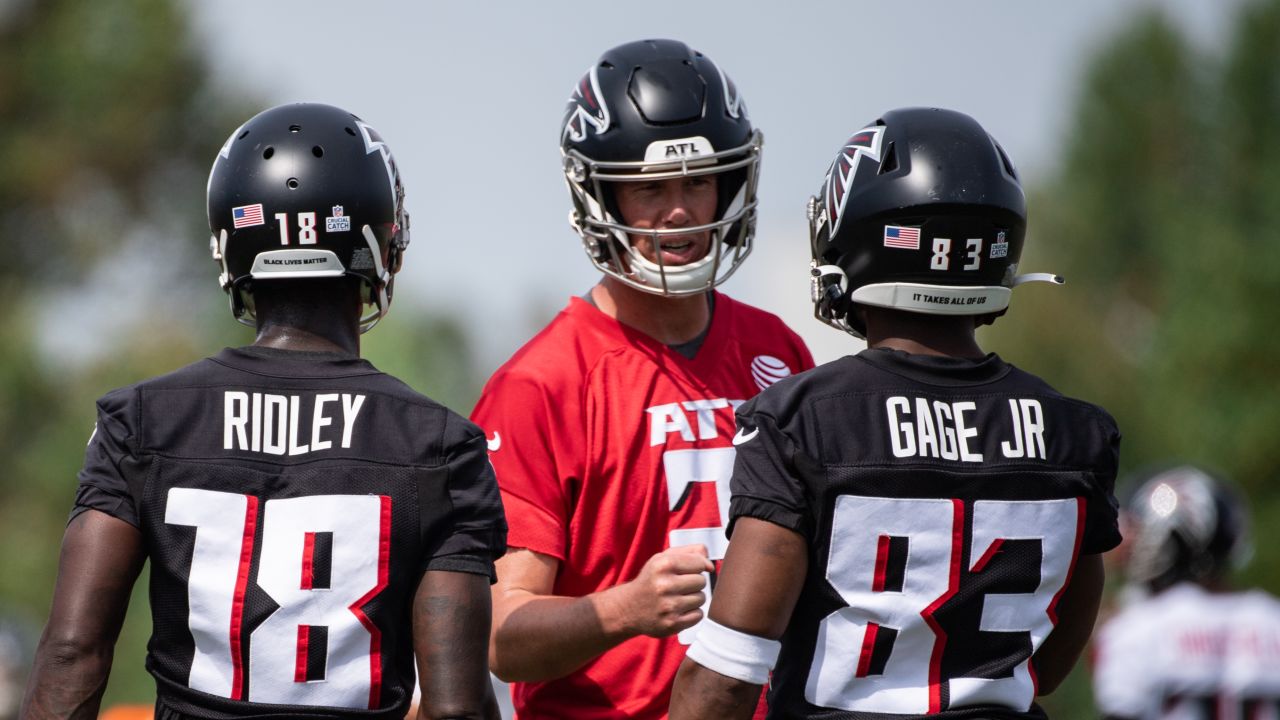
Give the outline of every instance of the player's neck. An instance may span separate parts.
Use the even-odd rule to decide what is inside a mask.
[[[867,313],[867,343],[869,348],[884,348],[903,351],[911,354],[980,359],[986,355],[976,341],[974,324],[970,316],[934,316],[868,308]]]
[[[254,346],[300,351],[339,353],[358,356],[360,352],[359,335],[357,328],[337,327],[327,322],[316,323],[309,326],[268,322],[260,323]]]
[[[682,297],[665,297],[638,290],[607,276],[591,290],[591,297],[597,307],[608,316],[665,344],[671,345],[687,342],[695,338],[706,329],[711,319],[711,314],[708,299],[705,293]]]

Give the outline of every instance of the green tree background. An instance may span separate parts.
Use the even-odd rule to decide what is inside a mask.
[[[1280,516],[1280,445],[1271,436],[1280,423],[1276,393],[1280,335],[1270,331],[1280,292],[1280,111],[1280,0],[1260,0],[1243,8],[1222,56],[1199,52],[1162,14],[1143,11],[1086,62],[1057,172],[1032,191],[1031,237],[1023,266],[1061,272],[1070,284],[1060,291],[1023,290],[1013,311],[990,331],[1005,357],[1038,371],[1068,393],[1109,407],[1124,430],[1123,470],[1174,457],[1205,464],[1237,480],[1253,503],[1257,553],[1242,581],[1280,589],[1280,531],[1263,520]],[[92,400],[110,388],[169,370],[249,336],[228,319],[204,246],[203,192],[210,152],[230,128],[257,109],[250,98],[220,98],[189,36],[189,20],[174,0],[46,0],[18,4],[0,17],[0,230],[7,258],[0,272],[0,451],[8,462],[0,486],[0,612],[39,628],[49,605],[58,546],[93,417]],[[463,331],[447,318],[395,312],[365,343],[366,356],[422,391],[465,412],[480,389]],[[40,352],[40,309],[103,284],[139,290],[143,306],[118,310],[126,318],[104,351],[67,364]],[[149,702],[155,690],[141,663],[149,627],[143,582],[120,642],[106,702]],[[1070,682],[1045,703],[1053,716],[1071,719],[1093,715],[1086,670],[1079,667]],[[144,252],[152,262],[143,272],[118,258]]]
[[[1280,75],[1280,1],[1264,0],[1243,7],[1221,57],[1201,53],[1159,12],[1142,12],[1086,64],[1058,174],[1032,192],[1029,243],[1023,266],[1060,272],[1069,282],[1063,292],[1024,291],[1012,313],[992,328],[1004,355],[1041,372],[1065,392],[1097,401],[1112,412],[1123,431],[1122,472],[1177,459],[1214,468],[1240,485],[1252,506],[1256,555],[1239,581],[1272,589],[1280,588],[1280,532],[1267,520],[1280,517],[1280,494],[1275,481],[1280,462],[1280,447],[1273,435],[1279,424],[1280,336],[1273,329],[1280,289]],[[1045,703],[1053,716],[1085,717],[1091,705],[1086,668],[1077,667],[1071,682]]]

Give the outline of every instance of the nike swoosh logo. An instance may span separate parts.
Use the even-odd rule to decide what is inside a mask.
[[[739,429],[732,440],[732,445],[737,446],[750,441],[759,433],[759,428],[757,427],[750,432],[745,434],[743,429]]]
[[[501,438],[499,433],[496,430],[492,438],[487,438],[487,447],[489,452],[495,452],[499,450],[501,446]]]

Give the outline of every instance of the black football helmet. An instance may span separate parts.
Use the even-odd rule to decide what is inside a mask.
[[[361,333],[368,330],[389,310],[393,280],[409,242],[409,218],[404,206],[404,189],[390,149],[375,130],[351,113],[323,104],[301,103],[277,106],[255,116],[231,134],[213,163],[207,191],[212,258],[221,266],[220,285],[230,296],[232,312],[241,323],[254,325],[253,284],[254,280],[354,276],[362,279],[364,303],[371,306],[360,320]]]
[[[1166,469],[1142,473],[1137,480],[1140,484],[1127,508],[1134,529],[1128,565],[1128,579],[1156,592],[1179,581],[1201,581],[1243,564],[1251,553],[1247,513],[1239,496],[1224,482],[1203,469],[1187,464]]]
[[[563,167],[573,206],[569,220],[582,239],[587,254],[598,269],[639,290],[670,296],[698,294],[728,279],[750,252],[756,221],[756,191],[763,136],[751,126],[745,105],[729,77],[705,55],[674,40],[642,40],[621,45],[605,52],[580,80],[569,99],[561,131]],[[674,229],[642,229],[626,225],[614,201],[611,183],[641,182],[707,174],[717,174],[719,196],[715,221],[707,225]],[[710,230],[712,245],[706,257],[684,265],[665,267],[659,252],[657,262],[648,261],[632,248],[630,234],[651,235],[657,245],[662,236]]]
[[[955,111],[931,108],[906,108],[891,111],[849,137],[828,170],[820,194],[808,202],[812,258],[811,292],[817,319],[863,338],[866,330],[851,305],[857,303],[936,315],[977,315],[1002,312],[1008,305],[1012,287],[1032,279],[1061,283],[1062,278],[1048,274],[1016,275],[1026,228],[1025,198],[1016,170],[999,144],[973,118]]]

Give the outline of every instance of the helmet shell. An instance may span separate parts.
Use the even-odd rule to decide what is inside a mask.
[[[256,115],[231,134],[215,159],[208,182],[207,195],[212,254],[221,267],[220,285],[232,296],[232,309],[238,319],[252,324],[252,280],[353,276],[360,278],[373,311],[361,321],[365,330],[389,308],[392,280],[409,240],[403,185],[393,156],[378,132],[353,114],[336,107],[311,102],[276,106]]]

